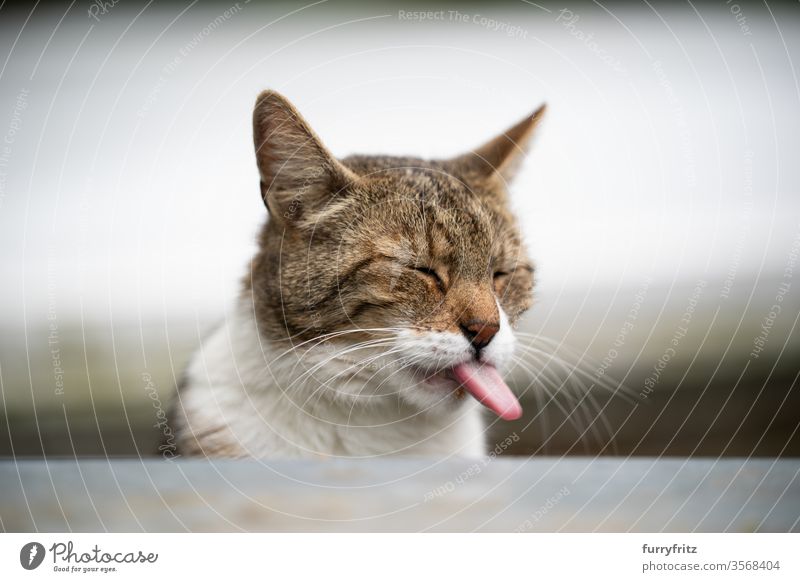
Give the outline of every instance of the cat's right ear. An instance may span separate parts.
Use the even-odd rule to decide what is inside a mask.
[[[286,98],[274,91],[264,91],[257,98],[253,115],[254,142],[257,162],[260,175],[262,199],[273,217],[287,224],[298,224],[302,221],[310,219],[314,211],[323,209],[341,190],[357,179],[356,175],[340,163],[325,147],[307,123]]]

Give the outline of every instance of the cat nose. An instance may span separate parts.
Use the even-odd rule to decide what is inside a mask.
[[[499,325],[495,323],[477,320],[470,320],[460,325],[462,332],[476,350],[479,351],[488,345],[499,330]]]

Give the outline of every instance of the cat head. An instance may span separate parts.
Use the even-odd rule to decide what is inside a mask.
[[[332,357],[348,353],[354,375],[372,374],[386,379],[372,396],[392,393],[416,407],[457,406],[467,391],[504,418],[516,418],[521,410],[497,371],[510,363],[514,344],[513,325],[532,302],[533,268],[525,250],[518,225],[508,205],[507,186],[527,148],[544,106],[480,148],[451,159],[434,161],[403,157],[353,156],[339,160],[333,156],[293,106],[279,94],[268,90],[258,97],[253,117],[255,146],[263,199],[269,214],[245,288],[252,296],[258,324],[264,336],[298,353],[325,345]],[[340,396],[355,397],[340,383],[326,387]],[[360,369],[371,358],[367,373]]]

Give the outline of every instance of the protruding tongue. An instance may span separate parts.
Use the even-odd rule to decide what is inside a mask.
[[[485,363],[473,362],[466,362],[453,367],[453,375],[461,383],[464,388],[482,404],[494,412],[501,418],[505,420],[515,420],[521,416],[522,410],[520,403],[500,375],[494,366]]]

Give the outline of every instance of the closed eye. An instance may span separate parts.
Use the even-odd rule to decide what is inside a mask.
[[[415,271],[428,278],[435,282],[439,290],[443,293],[445,292],[443,280],[441,278],[436,272],[435,270],[425,267],[412,267]]]
[[[493,273],[493,283],[495,291],[499,296],[503,292],[503,288],[507,285],[508,281],[507,277],[511,274],[507,271],[498,270]]]
[[[532,274],[534,270],[532,266],[525,264],[521,263],[513,266],[506,270],[499,269],[493,272],[493,279],[496,280],[505,277],[515,275],[519,271],[526,272]]]

